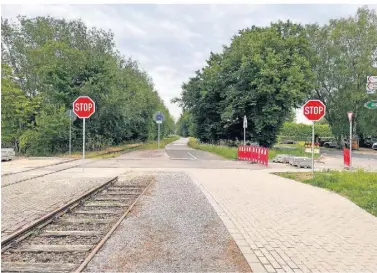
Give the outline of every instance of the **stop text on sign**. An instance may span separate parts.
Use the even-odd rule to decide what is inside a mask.
[[[90,97],[86,96],[79,96],[73,103],[73,112],[80,118],[89,118],[95,111],[95,104],[93,100]]]
[[[312,106],[304,108],[304,111],[306,115],[315,114],[320,114],[324,113],[324,110],[325,108],[321,106]]]
[[[76,103],[74,107],[75,107],[75,111],[92,111],[90,110],[94,107],[93,104],[89,103]]]
[[[303,113],[305,117],[312,121],[316,121],[321,119],[325,114],[326,110],[326,106],[324,105],[322,101],[318,100],[310,100],[306,102],[303,107]]]

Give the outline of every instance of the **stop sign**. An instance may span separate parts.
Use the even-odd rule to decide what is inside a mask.
[[[312,121],[317,121],[321,119],[325,114],[326,110],[326,106],[324,105],[322,101],[318,100],[310,100],[306,102],[303,107],[303,113],[305,117]]]
[[[93,100],[90,97],[86,96],[79,96],[73,103],[73,110],[76,115],[80,118],[89,118],[95,111],[95,104]]]

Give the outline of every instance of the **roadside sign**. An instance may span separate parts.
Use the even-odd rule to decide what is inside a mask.
[[[324,105],[322,101],[318,100],[310,100],[306,102],[303,107],[303,113],[305,117],[309,120],[313,121],[317,121],[321,119],[325,114],[326,110],[326,106]]]
[[[352,118],[353,112],[347,112],[348,118],[350,123],[351,121],[352,123]]]
[[[162,124],[163,119],[164,121],[164,116],[162,112],[159,111],[155,113],[153,118],[158,125],[158,150],[160,146],[160,124]]]
[[[72,110],[68,110],[65,112],[68,117],[70,117],[70,118],[72,122],[76,120],[77,118],[77,116],[73,114],[73,111]]]
[[[243,128],[247,128],[247,120],[246,116],[244,116],[243,123]]]
[[[95,103],[90,97],[86,96],[79,96],[73,103],[73,111],[79,118],[83,119],[83,159],[85,159],[85,120],[91,116],[95,111]]]
[[[365,107],[369,109],[377,109],[377,100],[371,100],[373,101],[369,101],[363,105],[365,106]]]
[[[369,90],[377,90],[377,82],[369,82],[366,84],[366,88]]]
[[[161,121],[161,123],[164,119],[164,116],[162,112],[158,111],[160,112],[156,112],[154,115],[154,119],[157,123],[157,121]]]
[[[367,76],[367,82],[370,83],[377,83],[377,76]]]
[[[78,117],[83,119],[88,118],[95,112],[95,104],[93,100],[90,97],[86,96],[79,96],[73,103],[73,110],[74,112],[77,116]]]

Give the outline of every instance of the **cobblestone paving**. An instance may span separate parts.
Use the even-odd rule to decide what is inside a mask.
[[[73,199],[78,197],[87,191],[126,171],[122,169],[91,169],[73,168],[68,170],[21,182],[2,188],[1,199],[1,207],[2,216],[1,220],[2,226],[2,236],[9,234],[52,211]]]
[[[297,182],[260,171],[236,170],[187,170],[206,194],[239,246],[254,272],[377,272],[377,218],[366,212],[348,200],[336,194],[326,190]]]

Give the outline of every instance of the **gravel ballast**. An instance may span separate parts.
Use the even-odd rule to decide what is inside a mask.
[[[86,272],[212,272],[251,272],[250,268],[240,251],[220,219],[201,191],[190,179],[188,175],[180,172],[156,173],[156,181],[149,191],[141,199],[130,214],[122,223],[86,268]]]

